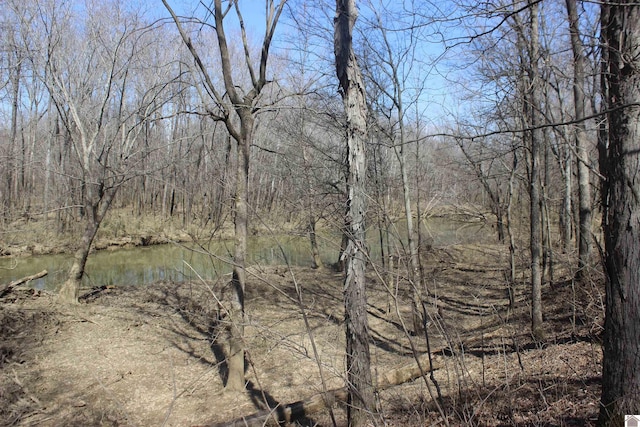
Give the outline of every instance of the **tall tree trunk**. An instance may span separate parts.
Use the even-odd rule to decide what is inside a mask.
[[[539,10],[539,3],[533,0],[529,0],[530,8],[530,50],[529,80],[530,86],[529,101],[531,153],[530,200],[530,240],[531,262],[531,283],[532,301],[531,324],[532,333],[536,339],[542,339],[544,335],[543,331],[542,300],[541,236],[541,206],[540,183],[540,158],[543,139],[542,131],[539,127],[540,123],[540,114],[538,110],[540,108],[539,91],[540,80],[538,68],[539,58],[539,32],[538,28]]]
[[[601,26],[604,36],[607,61],[603,78],[607,80],[608,123],[609,129],[606,157],[600,159],[602,170],[606,172],[603,192],[605,204],[604,221],[606,288],[606,303],[603,357],[602,391],[599,422],[600,426],[624,426],[624,414],[640,414],[640,197],[640,181],[637,174],[640,169],[640,6],[628,0],[604,3]]]
[[[309,225],[309,236],[311,248],[312,258],[312,268],[317,269],[321,269],[324,267],[323,263],[321,259],[319,248],[317,240],[316,225],[316,218],[311,210],[308,215]]]
[[[585,115],[585,71],[583,47],[579,32],[579,21],[576,0],[566,0],[570,33],[574,62],[573,90],[575,114],[574,136],[575,140],[577,157],[578,188],[579,220],[578,269],[575,276],[577,280],[583,280],[588,266],[592,244],[591,233],[591,223],[592,219],[591,198],[588,151],[587,143],[586,128],[584,121]]]
[[[355,0],[336,0],[336,16],[334,20],[334,46],[336,62],[336,70],[347,116],[348,174],[348,217],[350,241],[344,255],[347,260],[344,288],[346,338],[347,380],[349,397],[347,406],[348,424],[355,427],[364,426],[371,418],[375,411],[374,392],[370,367],[369,335],[365,281],[366,247],[365,237],[366,185],[365,143],[367,132],[367,109],[364,84],[352,45],[353,28],[358,15]]]
[[[228,375],[226,388],[233,391],[243,390],[245,386],[244,336],[244,301],[246,286],[246,275],[245,266],[247,247],[248,213],[249,146],[253,134],[254,119],[250,111],[242,110],[240,115],[241,119],[241,136],[237,142],[238,153],[237,158],[235,206],[234,231],[235,240],[233,273],[231,285],[233,294],[229,310],[230,326],[228,362]]]
[[[375,198],[377,207],[376,218],[378,233],[378,239],[380,247],[380,254],[383,271],[386,272],[385,278],[390,284],[392,279],[392,269],[391,254],[389,248],[389,217],[386,200],[388,190],[388,186],[383,187],[383,183],[385,179],[383,172],[382,154],[380,152],[382,145],[378,144],[373,147],[374,177],[374,186]]]
[[[314,210],[315,205],[312,185],[310,176],[311,172],[307,149],[307,145],[303,143],[302,149],[303,171],[306,188],[304,198],[305,208],[307,212],[308,225],[308,229],[312,258],[312,268],[316,269],[320,269],[324,267],[321,258],[317,240],[316,225],[317,219]],[[300,128],[304,130],[304,119],[301,113],[300,118]]]
[[[223,220],[223,209],[226,203],[229,169],[232,163],[232,144],[231,137],[227,136],[225,140],[225,156],[224,165],[222,170],[220,179],[216,186],[215,197],[211,200],[214,204],[213,210],[214,214],[213,216],[214,222],[217,227],[221,227]]]
[[[19,53],[16,51],[16,61],[14,73],[12,77],[12,96],[10,137],[11,145],[11,154],[14,165],[13,177],[11,181],[13,185],[9,192],[13,196],[9,198],[8,209],[12,210],[17,208],[19,204],[20,190],[22,181],[20,179],[20,172],[24,167],[24,162],[21,167],[18,158],[17,149],[18,129],[18,118],[20,102],[20,87],[22,63],[19,57]]]
[[[563,178],[564,178],[563,206],[561,214],[562,237],[563,251],[565,254],[570,250],[572,239],[572,217],[571,213],[572,209],[572,203],[571,205],[573,188],[572,181],[572,172],[571,161],[572,151],[568,144],[566,146]]]
[[[509,239],[509,258],[510,270],[508,278],[508,289],[509,309],[515,309],[515,298],[516,266],[516,246],[513,225],[513,219],[512,210],[514,191],[514,184],[518,163],[518,152],[514,148],[513,152],[512,167],[510,172],[508,188],[506,212],[507,224],[506,228]]]
[[[422,304],[423,293],[421,276],[419,266],[419,258],[418,249],[416,245],[416,235],[413,223],[413,215],[411,203],[411,193],[406,163],[404,130],[403,117],[404,113],[400,96],[399,94],[396,101],[400,120],[399,124],[400,130],[400,148],[394,146],[394,150],[398,159],[400,168],[403,192],[403,196],[405,219],[410,261],[410,277],[413,288],[412,315],[412,320],[413,332],[417,334],[423,331]]]
[[[50,121],[50,125],[54,132],[46,139],[46,155],[45,159],[44,172],[43,205],[43,211],[46,219],[48,218],[50,201],[50,197],[52,157],[53,146],[59,134],[58,117],[52,114]],[[49,108],[49,112],[53,111],[51,102]]]
[[[542,270],[544,282],[544,276],[546,272],[549,283],[553,283],[554,274],[553,245],[551,230],[551,226],[550,201],[551,197],[550,193],[551,173],[550,161],[551,155],[551,148],[549,132],[549,128],[545,128],[542,133],[544,137],[543,141],[544,145],[544,177],[542,187],[542,201],[541,199],[542,222],[543,265]]]

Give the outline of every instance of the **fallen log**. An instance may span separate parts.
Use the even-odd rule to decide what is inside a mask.
[[[4,286],[0,289],[0,298],[11,292],[13,288],[27,282],[44,277],[49,273],[46,269],[41,272],[15,280]]]
[[[347,403],[348,394],[347,386],[318,394],[304,400],[278,406],[227,422],[221,423],[209,423],[193,427],[251,427],[278,426],[304,419],[309,415],[334,405],[339,402]],[[428,355],[423,355],[418,359],[419,363],[415,362],[387,372],[379,377],[375,389],[379,391],[408,382],[430,372]],[[433,362],[433,370],[443,368],[442,362]]]
[[[434,370],[441,369],[444,365],[444,363],[437,361],[433,361],[432,369],[429,368],[429,354],[424,354],[418,358],[418,362],[414,361],[403,366],[386,372],[386,373],[380,375],[376,385],[376,391],[380,391],[395,386],[400,385],[420,377]]]

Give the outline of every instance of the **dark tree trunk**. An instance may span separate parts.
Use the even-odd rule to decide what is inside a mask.
[[[232,295],[229,307],[229,333],[228,376],[226,386],[227,390],[236,391],[243,390],[245,385],[244,370],[244,298],[246,278],[245,263],[247,243],[248,215],[248,185],[250,149],[253,144],[253,135],[256,115],[260,108],[256,104],[256,100],[267,83],[267,65],[270,47],[278,21],[286,2],[267,2],[266,32],[262,44],[257,74],[254,65],[250,58],[250,48],[247,41],[246,31],[238,3],[234,2],[223,6],[223,0],[214,0],[212,14],[217,41],[221,76],[224,83],[225,94],[221,93],[213,82],[208,67],[204,64],[191,39],[184,30],[180,21],[167,2],[163,0],[164,5],[171,15],[186,46],[189,50],[198,68],[208,95],[219,110],[206,108],[213,119],[224,123],[229,134],[237,143],[238,156],[237,156],[234,230],[235,234],[234,266],[231,283]],[[246,70],[251,78],[251,84],[245,92],[234,81],[236,65],[232,61],[224,25],[224,20],[231,6],[235,6],[237,17],[240,21],[243,47],[246,55]]]
[[[504,212],[502,206],[500,205],[500,201],[497,201],[498,205],[495,208],[496,222],[496,226],[498,237],[498,242],[504,242],[505,238]]]
[[[316,225],[316,219],[313,213],[310,211],[308,216],[309,220],[309,236],[311,248],[312,258],[312,268],[317,269],[323,269],[323,263],[320,256],[320,252],[317,240]]]
[[[604,219],[606,288],[606,311],[603,347],[603,369],[601,407],[599,421],[600,426],[624,426],[624,414],[640,414],[640,197],[640,180],[638,176],[640,169],[640,6],[627,0],[603,4],[602,25],[607,62],[603,78],[607,81],[608,123],[608,148],[602,152],[606,157],[600,159],[602,170],[606,173],[603,192],[605,204]]]
[[[247,247],[248,221],[248,189],[249,167],[249,148],[252,137],[254,122],[253,115],[248,111],[244,111],[240,114],[242,131],[238,143],[235,207],[234,230],[235,241],[234,256],[234,265],[232,279],[232,297],[229,309],[230,329],[228,363],[228,377],[226,387],[231,390],[244,390],[245,384],[244,331],[244,297],[246,289],[246,277],[245,266]]]

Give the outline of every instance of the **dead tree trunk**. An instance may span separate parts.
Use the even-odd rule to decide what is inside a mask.
[[[369,342],[365,280],[366,248],[365,234],[366,188],[365,142],[367,133],[367,109],[364,84],[352,45],[353,28],[358,15],[355,0],[336,0],[336,15],[334,21],[334,46],[336,62],[336,70],[347,118],[348,178],[347,214],[349,241],[343,256],[346,261],[344,296],[345,311],[348,406],[348,425],[357,427],[365,425],[371,418],[375,411],[373,386],[371,378]]]

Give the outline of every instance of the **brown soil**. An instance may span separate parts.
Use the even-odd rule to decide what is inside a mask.
[[[341,273],[282,267],[253,268],[250,272],[247,300],[248,391],[240,394],[223,393],[224,363],[224,323],[217,320],[216,299],[224,294],[223,283],[156,284],[152,286],[96,290],[75,307],[59,307],[51,294],[17,289],[0,301],[0,425],[89,426],[184,426],[232,420],[278,402],[289,403],[344,384],[344,339],[341,299]],[[427,329],[433,356],[446,367],[433,373],[442,394],[441,405],[450,425],[591,425],[597,416],[600,384],[601,349],[598,340],[602,316],[601,292],[598,286],[573,289],[569,281],[545,287],[546,343],[535,343],[529,334],[526,276],[517,289],[517,308],[508,311],[503,268],[507,261],[501,247],[461,246],[433,250],[424,261],[429,290],[428,306],[431,322]],[[395,276],[386,289],[370,268],[369,292],[372,362],[375,375],[413,361],[412,345],[420,354],[426,351],[425,334],[410,335],[409,288]],[[437,394],[432,380],[422,378],[379,393],[379,408],[386,424],[394,426],[443,424],[431,394]],[[332,425],[329,413],[310,414],[304,425]],[[332,410],[338,425],[346,425],[343,407]],[[300,289],[303,303],[299,304],[296,289]]]

